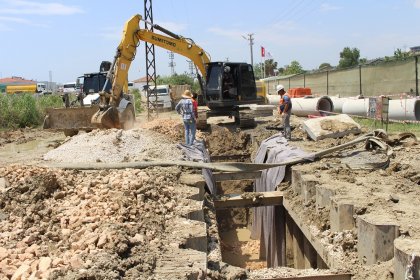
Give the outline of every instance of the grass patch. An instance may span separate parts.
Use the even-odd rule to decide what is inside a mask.
[[[388,126],[388,133],[391,134],[397,134],[405,132],[410,132],[417,136],[416,137],[420,138],[420,124],[410,123],[398,123],[394,122],[396,123],[389,123]],[[359,118],[354,118],[355,121],[361,125],[369,129],[369,130],[378,129],[386,129],[386,124],[382,125],[380,121],[376,121],[371,119]]]
[[[11,95],[5,94],[0,94],[0,128],[15,128],[34,127],[41,124],[45,115],[45,108],[52,107],[62,107],[62,102],[61,97],[56,95],[50,95],[38,97],[32,94],[15,94]]]

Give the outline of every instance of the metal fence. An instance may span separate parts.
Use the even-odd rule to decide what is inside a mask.
[[[272,77],[263,79],[269,94],[275,94],[275,87],[279,84],[283,84],[286,90],[290,88],[301,87],[310,87],[314,95],[323,95],[343,97],[355,96],[359,95],[368,96],[391,95],[403,93],[410,93],[419,97],[419,62],[418,55],[414,57],[410,57],[404,60],[383,62],[377,64],[357,66],[353,68],[337,70],[331,70],[287,76]]]

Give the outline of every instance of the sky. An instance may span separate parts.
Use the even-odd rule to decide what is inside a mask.
[[[397,48],[404,50],[420,45],[420,0],[269,0],[265,1],[233,0],[196,1],[192,0],[152,0],[154,22],[177,34],[192,39],[210,55],[212,61],[251,62],[251,55],[248,34],[254,34],[253,57],[254,64],[262,61],[261,45],[281,67],[296,59],[305,70],[317,69],[321,63],[338,64],[339,54],[345,47],[358,48],[362,58],[372,59],[392,55]],[[131,16],[144,13],[144,1],[56,0],[0,0],[0,78],[15,76],[47,82],[52,76],[52,81],[60,83],[75,81],[77,77],[86,73],[98,71],[102,60],[112,60],[120,40],[124,24]],[[129,81],[145,76],[145,50],[143,42],[138,48],[137,55],[129,71]],[[166,76],[171,74],[168,51],[156,47],[156,70],[158,75]],[[182,74],[189,71],[186,57],[175,54],[175,73]]]

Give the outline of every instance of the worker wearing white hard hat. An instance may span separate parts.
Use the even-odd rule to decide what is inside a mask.
[[[279,114],[282,116],[283,124],[283,133],[286,139],[290,140],[291,138],[291,132],[290,119],[292,106],[292,102],[290,97],[286,92],[283,85],[279,84],[276,88],[277,92],[280,96],[280,98],[278,110]]]

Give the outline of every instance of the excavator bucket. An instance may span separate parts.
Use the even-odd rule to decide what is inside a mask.
[[[119,117],[118,109],[115,107],[110,107],[108,108],[103,110],[99,110],[88,120],[91,120],[92,125],[93,125],[98,128],[121,128]]]
[[[87,107],[80,107],[58,108],[46,108],[46,116],[44,120],[43,127],[44,129],[48,129],[69,130],[91,130],[96,128],[91,122],[92,116],[99,110],[99,106],[91,106]]]

